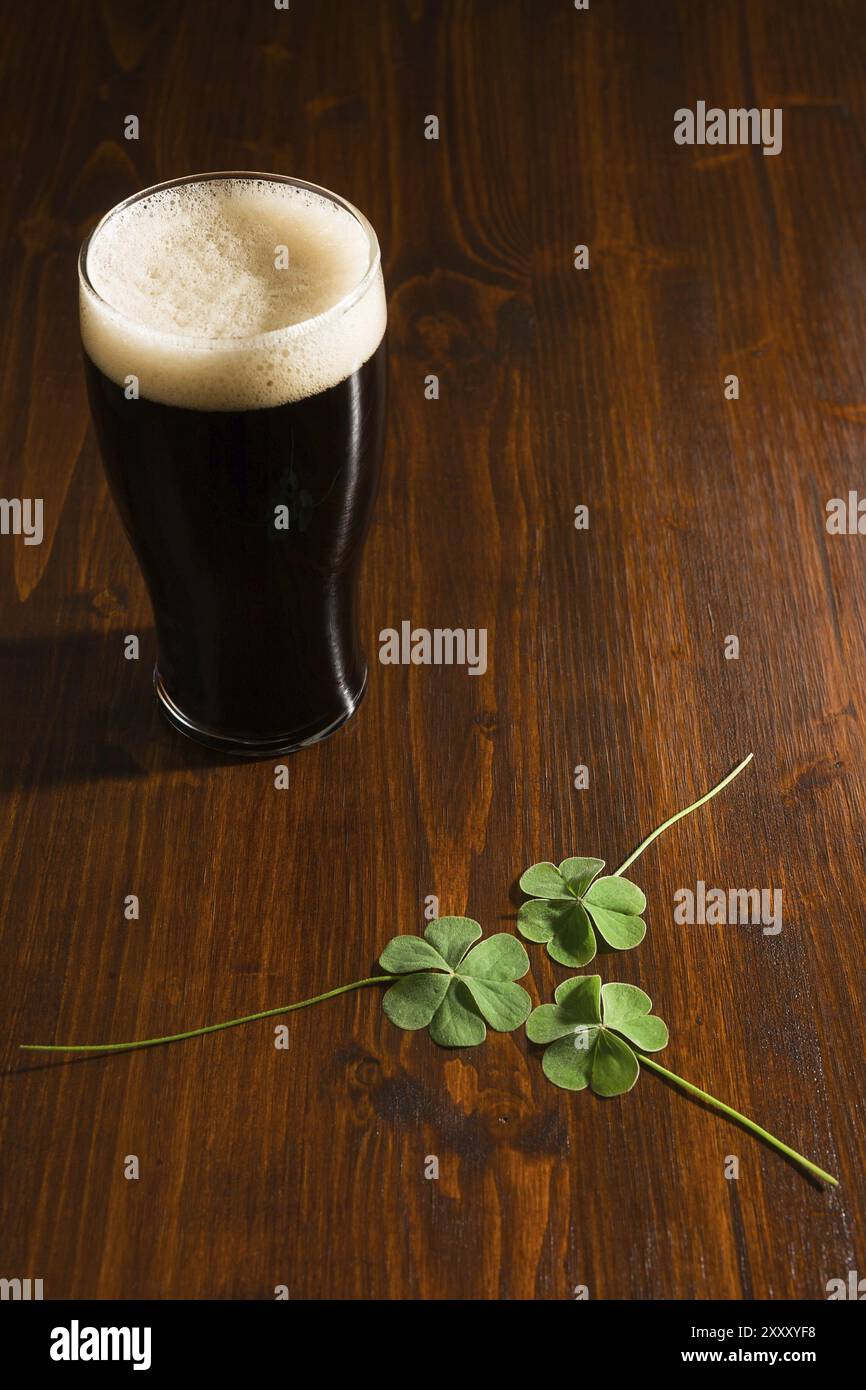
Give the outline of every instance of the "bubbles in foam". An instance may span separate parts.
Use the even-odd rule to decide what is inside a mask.
[[[110,216],[91,240],[87,255],[87,275],[96,294],[81,286],[81,323],[84,348],[96,365],[119,385],[136,375],[142,397],[189,408],[237,410],[275,405],[309,396],[346,378],[372,355],[384,334],[386,310],[380,269],[353,303],[341,304],[365,279],[373,252],[366,227],[345,207],[307,188],[249,177],[178,184],[154,191]]]

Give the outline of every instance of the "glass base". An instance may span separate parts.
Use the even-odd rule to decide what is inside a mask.
[[[188,717],[172,700],[165,689],[157,667],[155,667],[153,678],[154,687],[163,715],[174,729],[190,739],[209,748],[231,756],[253,759],[261,759],[276,755],[292,753],[321,742],[335,733],[354,715],[366,692],[368,677],[366,670],[360,689],[350,702],[349,708],[327,725],[311,726],[280,736],[257,740],[227,736],[200,724]]]

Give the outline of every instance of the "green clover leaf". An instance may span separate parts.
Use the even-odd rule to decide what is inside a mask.
[[[605,861],[596,858],[575,857],[564,860],[559,866],[546,862],[531,866],[520,878],[520,888],[533,899],[523,904],[518,912],[518,928],[525,939],[547,944],[548,953],[558,963],[572,967],[581,967],[593,960],[597,950],[596,931],[613,948],[620,950],[636,946],[644,938],[646,927],[641,915],[646,908],[646,897],[638,886],[618,875],[598,877]]]
[[[442,1047],[474,1046],[486,1040],[487,1024],[496,1031],[511,1032],[525,1022],[533,1003],[528,993],[515,982],[529,971],[529,959],[523,945],[513,936],[502,932],[479,942],[483,930],[475,920],[461,917],[442,917],[428,924],[423,937],[405,935],[392,938],[378,959],[383,969],[402,977],[388,989],[382,1001],[385,1013],[396,1026],[411,1031],[429,1026],[430,1036]]]
[[[547,1078],[560,1088],[577,1091],[590,1087],[598,1096],[613,1097],[625,1093],[634,1086],[640,1071],[639,1061],[629,1042],[646,1052],[661,1051],[668,1043],[668,1029],[662,1019],[650,1013],[652,1001],[644,991],[632,985],[617,983],[601,984],[601,976],[594,975],[573,977],[561,983],[555,991],[555,1004],[544,1004],[533,1010],[526,1024],[527,1035],[532,1042],[547,1044],[542,1063]]]

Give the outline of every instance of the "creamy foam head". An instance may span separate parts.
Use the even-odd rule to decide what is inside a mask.
[[[272,406],[307,397],[342,381],[372,356],[384,333],[387,310],[373,231],[346,207],[315,189],[250,175],[168,185],[145,194],[109,215],[90,238],[81,285],[81,330],[85,350],[95,365],[120,386],[135,375],[142,398],[195,409],[234,410]]]

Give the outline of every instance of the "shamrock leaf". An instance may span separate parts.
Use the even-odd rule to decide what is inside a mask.
[[[526,940],[547,943],[548,954],[558,963],[573,967],[585,966],[595,957],[597,949],[596,932],[614,949],[627,949],[636,945],[644,938],[646,927],[641,916],[647,904],[642,889],[619,875],[596,877],[604,867],[604,861],[596,858],[575,857],[564,860],[559,866],[545,862],[531,866],[520,878],[520,888],[534,900],[521,905],[518,916],[518,928]]]
[[[555,992],[556,1003],[543,1005],[533,1010],[526,1024],[527,1035],[532,1042],[547,1044],[542,1065],[547,1078],[561,1088],[578,1091],[590,1086],[596,1094],[607,1097],[623,1094],[634,1086],[640,1070],[638,1057],[624,1038],[646,1052],[660,1051],[668,1043],[668,1029],[662,1019],[650,1013],[652,1001],[644,991],[632,985],[617,983],[601,984],[601,976],[576,976],[561,983]]]
[[[515,981],[527,973],[530,963],[524,947],[514,936],[502,932],[479,942],[483,930],[475,920],[461,917],[442,917],[428,924],[423,937],[405,935],[392,938],[378,959],[385,970],[402,977],[387,990],[382,1003],[388,1018],[401,1029],[416,1030],[429,1026],[430,1036],[442,1047],[472,1046],[485,1041],[486,1023],[496,1031],[511,1032],[526,1020],[532,1005],[529,994]]]

